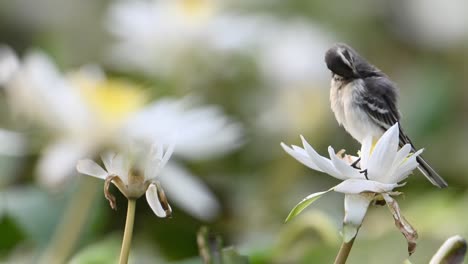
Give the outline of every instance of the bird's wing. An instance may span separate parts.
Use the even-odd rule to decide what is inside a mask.
[[[396,104],[397,93],[397,89],[393,83],[383,75],[378,77],[372,77],[364,78],[366,92],[361,94],[361,99],[359,103],[362,109],[385,131],[399,121],[400,117]],[[417,160],[420,166],[418,168],[431,183],[440,188],[446,187],[448,186],[444,179],[424,160],[422,156],[418,156]],[[406,144],[410,144],[414,152],[417,150],[409,138],[404,132],[400,123],[399,126],[399,143],[400,147]]]
[[[359,103],[362,109],[385,131],[399,121],[400,117],[396,104],[397,96],[397,88],[389,79],[384,76],[372,76],[364,79],[365,87],[368,90],[362,94],[361,99]],[[410,144],[414,147],[411,141],[403,131],[400,123],[399,125],[400,147],[406,144]]]
[[[381,76],[372,76],[374,77],[363,78],[365,91],[361,94],[359,102],[358,102],[362,108],[375,122],[385,130],[386,130],[400,120],[400,116],[396,106],[397,94],[397,89],[393,83],[388,78]]]

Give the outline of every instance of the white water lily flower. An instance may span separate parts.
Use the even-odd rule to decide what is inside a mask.
[[[314,84],[319,87],[328,82],[326,78],[327,73],[320,60],[312,60],[308,58],[321,57],[332,43],[332,37],[315,25],[307,21],[295,20],[288,22],[271,20],[264,26],[260,36],[262,39],[258,52],[256,54],[262,74],[270,86],[276,87],[287,90],[305,88],[310,89]]]
[[[421,154],[422,150],[410,155],[411,147],[409,143],[398,150],[399,134],[398,124],[395,124],[379,139],[374,148],[372,148],[373,137],[367,137],[363,142],[360,153],[360,168],[354,168],[351,163],[357,158],[346,156],[348,161],[338,156],[332,147],[328,148],[330,158],[326,158],[319,155],[301,135],[304,148],[296,146],[289,147],[282,143],[281,144],[285,151],[303,164],[315,170],[325,173],[344,181],[326,191],[312,194],[305,198],[292,210],[287,219],[289,220],[297,215],[308,206],[323,195],[331,191],[339,192],[345,194],[344,202],[345,214],[343,225],[343,241],[348,242],[355,237],[370,204],[379,194],[385,199],[395,217],[396,222],[413,231],[405,235],[410,243],[417,237],[416,233],[400,214],[397,204],[390,196],[395,188],[405,184],[400,184],[418,165],[416,157]]]
[[[172,210],[165,196],[165,194],[158,180],[161,171],[168,161],[171,156],[174,149],[174,145],[170,145],[164,153],[163,145],[157,145],[150,151],[144,151],[140,153],[132,151],[123,154],[117,153],[105,153],[101,158],[104,164],[105,169],[92,160],[88,159],[78,161],[76,168],[81,173],[105,180],[105,196],[109,201],[112,208],[116,209],[115,199],[108,191],[110,181],[129,199],[137,199],[146,193],[146,198],[148,203],[155,214],[159,217],[171,217]]]
[[[22,124],[34,125],[48,133],[50,141],[42,150],[36,169],[39,183],[52,189],[64,184],[73,173],[77,161],[86,157],[99,155],[103,148],[111,146],[118,146],[123,142],[134,141],[157,142],[167,145],[177,141],[178,146],[173,155],[188,160],[213,158],[237,148],[242,142],[242,127],[227,117],[219,107],[200,105],[192,95],[181,99],[173,98],[162,98],[146,104],[145,95],[140,88],[130,82],[109,78],[97,67],[86,67],[67,75],[61,73],[50,59],[42,52],[31,52],[24,57],[15,73],[11,74],[4,87],[7,102]],[[170,197],[193,216],[208,221],[219,212],[220,205],[212,192],[179,162],[171,161],[171,169],[164,173],[170,175],[170,181],[193,185],[190,192],[182,190],[171,192]]]
[[[260,27],[255,20],[245,18],[235,14],[229,14],[223,11],[222,1],[210,0],[152,0],[116,1],[110,7],[106,21],[106,28],[117,40],[111,48],[111,59],[117,67],[127,70],[138,70],[149,75],[167,75],[185,63],[188,55],[195,50],[212,51],[222,51],[237,50],[246,47],[249,42],[254,40],[256,29]]]
[[[123,70],[137,70],[151,76],[166,75],[178,69],[187,62],[187,58],[194,53],[198,56],[209,54],[213,55],[220,51],[224,54],[231,52],[253,55],[258,62],[260,69],[269,85],[296,86],[308,84],[322,78],[326,72],[320,61],[307,59],[312,57],[321,56],[332,43],[331,39],[323,32],[309,22],[299,20],[289,21],[279,20],[263,14],[250,15],[228,10],[228,6],[221,1],[211,0],[138,0],[136,1],[116,1],[110,6],[107,16],[105,27],[114,36],[115,41],[111,48],[110,58],[114,65]]]

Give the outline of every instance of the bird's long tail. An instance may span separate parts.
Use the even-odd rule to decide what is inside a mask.
[[[444,179],[426,162],[422,156],[418,156],[417,161],[419,164],[418,168],[425,177],[434,185],[439,188],[443,188],[448,187],[448,185]],[[400,147],[401,147],[406,144],[410,144],[412,148],[413,153],[417,151],[414,145],[409,138],[404,132],[400,124],[399,126],[399,133]]]
[[[427,179],[434,185],[440,188],[444,188],[448,186],[446,182],[421,156],[417,156],[417,161],[419,164],[418,168]]]

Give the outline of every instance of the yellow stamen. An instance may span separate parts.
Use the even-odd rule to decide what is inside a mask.
[[[127,81],[110,79],[94,80],[81,76],[72,76],[72,82],[75,83],[85,101],[100,119],[107,124],[117,124],[125,120],[128,116],[142,107],[145,102],[144,93],[142,93],[140,87]]]
[[[213,14],[215,7],[213,0],[181,0],[177,1],[177,7],[180,12],[181,10],[181,12],[183,16],[197,21],[204,20]]]

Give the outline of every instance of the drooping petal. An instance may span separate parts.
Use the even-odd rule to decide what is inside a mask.
[[[330,160],[319,155],[305,139],[301,134],[301,139],[304,147],[306,151],[309,156],[318,167],[324,172],[334,177],[343,180],[348,178],[344,175],[343,175],[335,168]]]
[[[295,217],[299,214],[306,208],[323,195],[331,191],[332,189],[326,191],[314,193],[308,196],[298,203],[290,212],[285,221],[286,222],[287,222]]]
[[[161,171],[159,180],[164,187],[170,200],[198,219],[208,221],[214,219],[219,214],[220,206],[216,197],[202,181],[180,165],[175,162],[171,161]]]
[[[294,158],[306,166],[310,168],[318,171],[323,172],[310,158],[306,151],[303,149],[299,147],[292,145],[293,149],[290,148],[290,147],[283,143],[281,143],[281,145],[286,152]]]
[[[404,217],[401,213],[398,203],[388,194],[381,194],[387,203],[388,207],[392,214],[395,221],[395,224],[407,240],[408,246],[408,250],[409,256],[413,254],[416,248],[416,241],[418,237],[417,231],[410,224]]]
[[[421,149],[407,158],[407,160],[402,163],[397,169],[394,174],[394,180],[397,181],[401,181],[403,180],[419,165],[416,159],[423,151],[423,149]]]
[[[108,173],[100,166],[95,162],[94,161],[89,159],[84,159],[86,160],[79,160],[76,167],[78,172],[104,180],[108,175]]]
[[[330,145],[328,149],[330,157],[330,158],[334,166],[340,173],[340,174],[344,175],[348,178],[350,178],[365,179],[364,175],[357,170],[352,167],[341,159],[337,157],[337,156],[334,150]]]
[[[162,218],[166,218],[170,215],[167,210],[164,209],[160,200],[159,197],[157,188],[155,184],[150,184],[146,192],[146,198],[148,203],[150,207],[156,215],[157,216]],[[169,204],[166,204],[169,206],[169,210],[172,210]]]
[[[383,193],[392,191],[394,188],[402,186],[402,184],[392,183],[388,184],[382,183],[375,181],[363,179],[364,180],[358,179],[348,179],[339,184],[332,188],[336,192],[348,194],[358,194],[367,192],[376,193]]]
[[[365,216],[370,203],[373,199],[373,195],[365,194],[346,194],[344,200],[344,204],[345,214],[343,224],[343,239],[345,243],[349,242],[356,236],[357,232],[361,225]]]
[[[397,123],[387,130],[378,141],[374,149],[371,154],[366,168],[368,173],[368,178],[371,180],[381,181],[381,179],[385,178],[392,165],[396,155],[398,149],[399,139],[399,130],[398,123]]]

